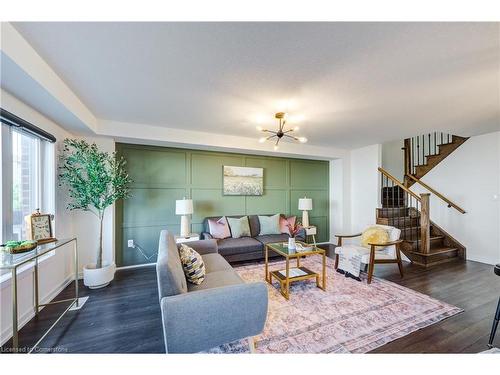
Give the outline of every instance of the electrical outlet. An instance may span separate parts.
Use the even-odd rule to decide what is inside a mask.
[[[135,240],[131,239],[129,240],[128,241],[128,246],[129,248],[133,248],[135,247],[134,242],[134,241]]]

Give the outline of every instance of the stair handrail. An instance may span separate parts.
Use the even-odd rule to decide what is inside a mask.
[[[413,196],[416,200],[421,201],[421,197],[412,191],[402,183],[396,178],[383,168],[382,167],[378,167],[378,171],[394,182],[394,183],[409,194]]]
[[[453,207],[454,208],[461,213],[465,215],[466,211],[446,197],[419,179],[412,175],[407,173],[406,176],[413,180],[415,182],[419,184],[445,202],[446,202],[449,208]]]

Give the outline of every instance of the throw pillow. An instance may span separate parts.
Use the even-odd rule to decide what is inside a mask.
[[[366,248],[370,249],[371,247],[368,243],[384,243],[389,241],[389,235],[388,231],[383,228],[379,226],[371,226],[364,230],[361,237],[361,245]],[[379,247],[377,248],[381,249],[384,247]]]
[[[209,232],[211,236],[215,239],[224,239],[232,236],[231,235],[229,228],[228,223],[225,217],[221,217],[220,219],[208,219]]]
[[[296,216],[292,216],[288,217],[281,216],[280,219],[280,231],[281,233],[291,235],[289,225],[293,227],[295,224],[296,220]]]
[[[248,218],[247,216],[244,216],[240,218],[227,218],[231,232],[232,237],[235,238],[246,237],[250,237],[251,235],[249,223]]]
[[[281,234],[280,227],[280,214],[275,214],[277,215],[269,216],[258,216],[259,221],[260,225],[260,231],[259,235]]]
[[[199,285],[204,281],[206,272],[204,262],[200,254],[190,247],[184,244],[181,244],[179,251],[180,258],[187,281],[194,284]]]

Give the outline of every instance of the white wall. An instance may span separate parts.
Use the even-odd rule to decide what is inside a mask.
[[[350,157],[348,155],[342,159],[330,160],[330,242],[336,243],[335,235],[350,232],[351,228],[351,219],[350,182]]]
[[[402,148],[404,145],[404,140],[395,140],[397,141],[386,142],[381,145],[382,155],[381,166],[400,181],[403,181],[404,175],[404,154]]]
[[[500,131],[469,138],[468,140],[422,178],[424,182],[463,208],[468,213],[462,214],[448,206],[443,202],[431,194],[431,220],[435,222],[465,246],[467,250],[467,259],[491,264],[500,263],[500,205],[498,196],[500,195]],[[425,189],[415,186],[411,189],[418,192],[425,192]]]
[[[55,255],[42,262],[39,269],[40,297],[42,303],[54,298],[71,280],[73,273],[73,255],[71,245],[56,251]],[[62,140],[71,135],[59,126],[32,109],[3,90],[1,90],[1,107],[53,134],[57,139],[55,150],[59,147]],[[18,275],[19,315],[21,325],[33,317],[33,269],[31,268]],[[5,342],[11,335],[12,323],[10,278],[0,284],[0,343]],[[60,238],[67,238],[73,236],[72,214],[65,207],[65,198],[60,189],[56,188],[55,205],[55,237]],[[52,181],[56,184],[57,173]],[[56,157],[53,161],[55,170]]]
[[[360,232],[367,226],[375,223],[376,212],[379,202],[380,191],[379,184],[379,175],[378,168],[381,162],[381,144],[374,145],[352,150],[350,154],[350,176],[351,226],[352,233]]]

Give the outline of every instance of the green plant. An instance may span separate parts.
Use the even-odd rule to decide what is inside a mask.
[[[102,268],[102,243],[103,221],[105,209],[119,199],[127,199],[130,195],[130,183],[132,182],[125,169],[126,162],[122,157],[118,158],[115,152],[111,153],[100,151],[95,143],[90,144],[83,140],[65,139],[63,145],[63,149],[60,155],[59,172],[59,186],[67,186],[70,200],[67,206],[68,210],[75,210],[90,211],[99,218],[99,243],[96,264],[96,268]]]

